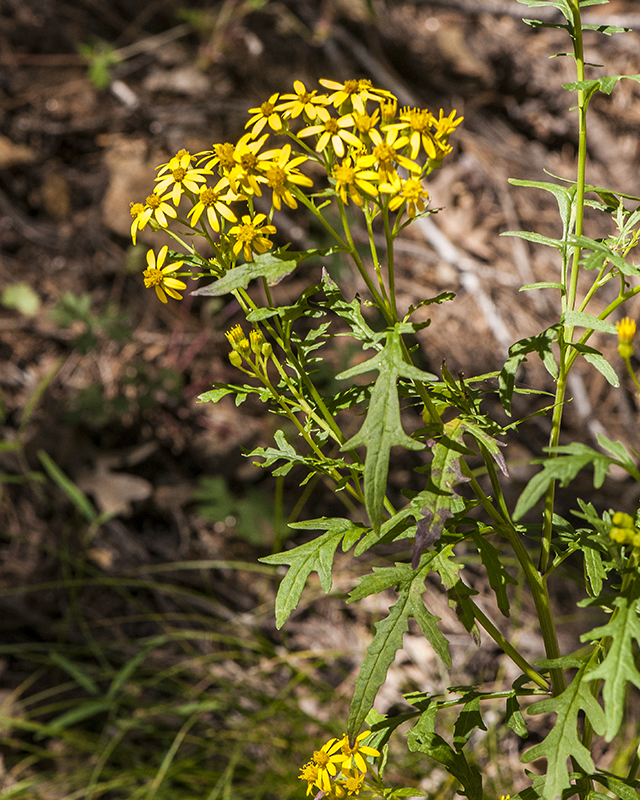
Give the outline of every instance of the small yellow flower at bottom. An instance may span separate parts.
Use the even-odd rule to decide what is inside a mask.
[[[166,294],[177,300],[181,300],[182,296],[176,291],[186,289],[186,284],[182,281],[172,277],[171,274],[177,270],[183,265],[183,261],[174,262],[163,267],[169,247],[165,245],[159,252],[157,259],[153,250],[147,251],[147,268],[143,273],[145,288],[155,287],[156,293],[158,297],[163,303],[168,303]]]
[[[627,359],[633,355],[634,351],[633,339],[636,332],[636,323],[628,317],[626,317],[616,323],[616,327],[618,332],[618,353],[622,358]]]
[[[351,746],[346,733],[340,741],[341,751],[344,757],[342,768],[343,772],[350,770],[354,767],[363,774],[367,772],[367,764],[363,756],[380,756],[380,751],[360,743],[371,735],[371,731],[364,731],[358,735],[353,746]]]

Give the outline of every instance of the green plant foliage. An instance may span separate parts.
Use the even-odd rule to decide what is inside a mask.
[[[581,641],[595,642],[600,641],[602,649],[606,652],[603,662],[586,674],[586,681],[602,680],[604,684],[603,697],[606,716],[605,740],[609,742],[617,735],[622,722],[625,699],[627,695],[627,683],[631,683],[640,689],[640,673],[636,665],[634,654],[634,642],[640,647],[640,588],[636,581],[629,584],[625,592],[621,595],[608,598],[602,597],[598,599],[598,605],[611,605],[613,609],[610,620],[606,625],[596,628],[581,636]]]
[[[530,714],[555,713],[557,718],[552,730],[542,742],[526,751],[520,758],[525,764],[542,757],[547,759],[546,779],[542,796],[546,800],[555,800],[570,783],[567,762],[568,757],[573,757],[586,772],[591,773],[595,769],[590,752],[582,743],[578,734],[578,716],[580,711],[584,712],[596,733],[602,734],[605,726],[605,715],[591,692],[589,683],[584,677],[589,663],[583,663],[576,659],[565,658],[554,661],[545,661],[544,665],[550,668],[558,667],[579,667],[577,673],[567,688],[558,696],[533,703],[526,711]]]

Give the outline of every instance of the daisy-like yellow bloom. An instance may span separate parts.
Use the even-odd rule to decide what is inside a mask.
[[[164,163],[160,165],[156,168],[160,172],[157,174],[162,174],[170,169],[171,160],[175,159],[179,161],[185,156],[189,156],[189,164],[196,161],[197,157],[195,155],[191,155],[188,151],[184,149],[180,149],[170,161]]]
[[[454,132],[458,125],[463,121],[464,117],[459,117],[455,119],[456,110],[454,109],[450,114],[445,117],[442,109],[440,109],[438,119],[433,121],[433,125],[435,129],[434,135],[437,140],[446,143],[450,134]]]
[[[353,112],[352,116],[354,120],[354,126],[361,139],[366,142],[371,136],[372,131],[374,130],[379,121],[379,111],[377,108],[372,115],[365,114],[361,114],[357,112]]]
[[[343,773],[350,770],[355,769],[359,770],[363,775],[367,772],[367,765],[364,756],[379,756],[380,754],[377,749],[361,744],[362,741],[366,739],[371,735],[371,731],[364,731],[357,736],[353,746],[351,746],[347,734],[339,741],[341,752],[344,757],[342,764],[342,769]]]
[[[341,783],[344,787],[348,795],[352,795],[353,794],[358,795],[362,787],[364,779],[364,773],[354,770],[346,769],[343,765],[342,772],[344,779]]]
[[[336,190],[344,203],[348,204],[349,197],[357,206],[362,207],[364,202],[360,191],[375,197],[378,193],[378,188],[370,181],[379,179],[375,171],[363,169],[357,160],[354,165],[350,156],[342,160],[340,165],[334,167],[332,175],[336,182]]]
[[[227,174],[231,189],[234,193],[249,196],[255,195],[261,196],[260,183],[266,183],[266,179],[260,170],[261,162],[268,159],[269,153],[258,154],[268,137],[266,133],[258,139],[251,141],[251,134],[245,134],[235,146],[233,155],[234,165]]]
[[[163,228],[168,226],[168,222],[167,217],[175,218],[177,214],[176,210],[166,202],[168,195],[163,198],[156,194],[152,194],[146,198],[144,205],[140,203],[132,203],[130,210],[131,216],[134,217],[131,227],[131,235],[134,246],[136,244],[137,232],[144,229],[151,218],[154,217],[157,223]]]
[[[305,86],[301,81],[295,80],[293,86],[295,94],[285,94],[280,98],[285,101],[277,106],[275,110],[282,113],[284,119],[296,118],[304,112],[305,117],[311,121],[316,120],[316,106],[319,105],[323,106],[327,104],[327,99],[326,95],[316,96],[318,90],[307,91]]]
[[[276,132],[282,131],[283,125],[282,121],[276,110],[276,103],[280,93],[275,93],[266,101],[256,108],[250,108],[249,113],[253,114],[252,118],[246,123],[245,128],[251,127],[251,136],[254,137],[259,135],[268,122],[270,128]]]
[[[262,166],[267,185],[272,191],[272,202],[277,211],[281,209],[282,202],[293,209],[297,208],[297,201],[291,192],[289,184],[294,184],[300,186],[311,187],[313,183],[312,179],[300,172],[297,167],[309,159],[305,155],[299,155],[289,161],[291,150],[291,144],[286,144],[280,151],[273,151],[273,155],[277,156],[273,161],[265,162]]]
[[[181,197],[185,189],[197,194],[200,188],[200,184],[206,181],[205,174],[211,174],[209,169],[192,169],[190,165],[192,157],[186,150],[183,156],[172,158],[165,166],[160,169],[159,175],[155,179],[158,184],[154,190],[155,194],[161,194],[171,187],[171,198],[175,206],[179,205]]]
[[[214,188],[205,186],[200,189],[198,201],[188,213],[188,217],[192,217],[190,226],[194,228],[204,211],[210,224],[215,233],[220,231],[220,216],[233,224],[237,221],[237,217],[227,204],[237,197],[228,191],[229,183],[228,178],[221,178]]]
[[[394,95],[384,90],[376,89],[369,80],[365,79],[357,80],[348,80],[343,83],[340,83],[325,79],[320,79],[319,83],[326,88],[333,90],[333,94],[329,96],[328,100],[335,108],[339,108],[344,102],[349,101],[353,109],[360,114],[364,114],[367,100],[376,100],[385,99]]]
[[[322,792],[329,792],[334,784],[332,784],[331,777],[335,777],[337,773],[337,769],[336,764],[345,761],[345,757],[341,750],[342,744],[342,740],[332,738],[318,751],[314,751],[312,761],[308,763],[315,765],[317,769],[317,777],[315,784]]]
[[[214,166],[218,165],[218,171],[221,177],[227,174],[235,165],[234,155],[235,147],[234,143],[222,143],[214,144],[211,150],[207,151],[203,151],[198,154],[200,158],[198,164],[204,164],[206,169],[212,170]]]
[[[383,130],[402,134],[401,139],[402,146],[408,145],[410,149],[410,156],[414,161],[418,155],[421,146],[429,158],[437,159],[437,152],[431,128],[436,122],[435,118],[427,109],[416,109],[406,108],[401,111],[398,122],[383,126]]]
[[[396,173],[391,175],[388,181],[379,185],[379,189],[381,193],[387,193],[396,195],[389,201],[389,210],[393,211],[397,210],[406,203],[407,205],[407,213],[410,218],[415,217],[416,213],[425,211],[428,201],[429,193],[422,185],[419,179],[415,178],[403,180]]]
[[[362,156],[358,160],[359,165],[363,167],[377,166],[379,180],[386,184],[396,172],[397,166],[401,166],[413,173],[421,173],[421,167],[414,161],[401,154],[399,150],[403,148],[403,140],[395,138],[392,131],[388,131],[385,140],[376,128],[369,133],[373,147],[370,154]]]
[[[620,356],[625,359],[629,359],[634,354],[634,346],[633,341],[636,331],[636,323],[627,316],[615,324],[618,332],[618,344],[617,349]]]
[[[343,158],[346,152],[345,143],[358,149],[362,148],[362,143],[349,128],[355,126],[353,115],[348,114],[338,118],[332,116],[325,107],[317,107],[316,114],[317,124],[305,128],[297,134],[301,138],[314,135],[319,137],[315,148],[316,152],[321,153],[331,144],[335,153],[338,157]]]
[[[312,794],[314,786],[320,789],[318,782],[319,778],[318,773],[318,768],[316,764],[312,762],[309,762],[300,769],[301,774],[297,777],[301,780],[307,781],[308,785],[307,788],[306,795]]]
[[[234,226],[229,230],[229,235],[235,237],[236,241],[233,246],[233,252],[236,257],[242,251],[245,259],[248,263],[253,260],[253,253],[262,254],[273,246],[273,242],[268,239],[266,235],[276,234],[276,227],[270,224],[262,225],[266,218],[266,214],[258,214],[253,218],[249,215],[243,215],[241,223]]]
[[[153,250],[147,251],[147,268],[143,273],[145,288],[155,287],[156,293],[158,297],[163,303],[167,303],[167,294],[176,300],[181,300],[182,296],[176,291],[186,289],[186,284],[181,280],[171,277],[171,274],[176,271],[183,265],[183,261],[174,262],[163,267],[169,247],[165,245],[159,252],[157,259]]]

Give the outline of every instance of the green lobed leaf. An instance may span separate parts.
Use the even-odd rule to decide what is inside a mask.
[[[610,466],[616,460],[581,443],[573,443],[569,445],[553,448],[553,452],[558,453],[556,457],[551,457],[543,462],[543,469],[532,478],[523,491],[517,503],[514,513],[514,519],[518,521],[541,498],[553,481],[560,481],[561,487],[566,487],[586,465],[592,463],[594,468],[594,487],[599,489]]]
[[[637,800],[640,788],[640,782],[638,779],[632,780],[625,780],[618,777],[600,772],[596,772],[590,777],[604,786],[621,800]]]
[[[295,529],[320,530],[327,531],[315,539],[288,551],[260,558],[259,561],[266,564],[289,565],[289,569],[278,590],[275,606],[276,616],[276,625],[279,630],[297,606],[309,574],[315,571],[319,576],[322,588],[326,592],[330,592],[332,584],[331,569],[336,549],[341,540],[352,532],[354,528],[364,531],[345,518],[322,518],[289,525]]]
[[[330,310],[349,323],[353,337],[368,344],[373,344],[377,341],[375,333],[366,322],[361,311],[361,301],[357,295],[351,303],[345,300],[338,286],[331,278],[327,272],[323,269],[322,288],[325,294],[326,300],[323,306]]]
[[[424,753],[445,766],[446,771],[457,779],[463,787],[457,793],[464,795],[470,800],[482,800],[482,776],[476,765],[469,765],[463,752],[456,752],[440,735],[435,733],[435,714],[436,708],[433,704],[420,717],[417,723],[408,733],[408,746],[411,751]]]
[[[537,335],[520,340],[512,345],[509,349],[509,355],[499,375],[499,394],[502,405],[506,413],[511,417],[511,402],[515,387],[515,380],[518,368],[522,363],[527,361],[527,355],[536,352],[540,357],[548,372],[556,379],[558,374],[558,369],[551,345],[556,341],[560,325],[556,324]]]
[[[589,750],[582,744],[578,731],[578,718],[581,710],[589,720],[596,734],[602,734],[605,726],[605,717],[601,707],[593,696],[588,681],[584,679],[587,664],[584,663],[566,689],[560,695],[534,703],[527,709],[527,713],[534,715],[554,712],[557,716],[554,727],[542,742],[529,749],[520,758],[524,764],[543,757],[547,760],[546,780],[542,796],[545,800],[556,800],[571,783],[567,766],[567,759],[572,758],[588,773],[594,772],[594,764]],[[553,666],[560,666],[559,660],[553,660]]]
[[[190,294],[198,296],[222,296],[240,288],[246,288],[253,279],[264,277],[269,285],[275,285],[287,275],[294,271],[305,254],[293,253],[283,250],[256,255],[252,261],[233,268],[213,283],[195,290]]]
[[[455,723],[453,740],[454,748],[459,752],[461,751],[475,729],[486,731],[487,729],[480,712],[480,695],[473,691],[469,693],[470,697],[464,704]]]
[[[515,691],[507,697],[506,704],[506,725],[515,732],[519,737],[524,739],[528,738],[528,732],[524,718],[520,710],[518,697]]]
[[[581,641],[593,642],[607,638],[610,642],[604,661],[586,675],[586,681],[604,680],[603,694],[606,716],[605,740],[611,742],[617,734],[623,717],[627,682],[633,683],[640,690],[640,673],[636,667],[633,649],[633,641],[640,645],[640,620],[638,616],[640,609],[640,589],[636,579],[624,594],[612,599],[615,610],[607,624],[582,635]]]
[[[388,330],[384,349],[371,359],[337,375],[337,379],[344,379],[377,369],[379,375],[371,394],[371,399],[366,419],[358,433],[342,445],[341,451],[347,451],[363,445],[367,449],[364,470],[364,489],[366,509],[374,529],[379,529],[381,522],[383,503],[386,490],[391,446],[401,446],[413,450],[421,450],[426,446],[408,436],[402,428],[397,383],[398,378],[402,377],[422,381],[428,380],[428,374],[404,361],[399,334],[396,330]]]
[[[351,601],[397,584],[398,599],[385,619],[375,624],[376,632],[361,666],[356,682],[350,710],[348,734],[354,738],[358,733],[365,718],[372,707],[379,688],[385,682],[388,670],[395,658],[397,652],[402,646],[404,633],[408,630],[408,621],[411,616],[416,619],[423,633],[447,667],[452,666],[447,641],[435,624],[440,619],[430,613],[425,607],[422,596],[425,591],[425,579],[437,554],[431,553],[425,555],[418,570],[413,570],[406,564],[398,564],[393,568],[376,571],[375,575],[365,577],[358,588],[349,595]]]

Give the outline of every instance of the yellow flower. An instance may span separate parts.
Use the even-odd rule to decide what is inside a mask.
[[[445,117],[441,108],[440,110],[438,119],[433,121],[433,125],[435,129],[435,137],[438,141],[446,143],[450,134],[455,131],[458,125],[465,119],[462,117],[455,119],[456,110],[454,109],[449,115]]]
[[[335,108],[339,108],[345,101],[350,101],[353,110],[361,114],[365,113],[366,102],[368,99],[375,100],[385,99],[393,96],[390,92],[374,88],[371,82],[367,79],[355,80],[348,80],[343,83],[340,83],[325,79],[320,79],[319,83],[326,88],[333,90],[333,94],[329,96],[328,101],[333,104]]]
[[[373,147],[371,153],[358,159],[358,163],[363,167],[377,166],[379,180],[385,183],[389,181],[390,177],[396,173],[397,166],[401,166],[410,172],[417,173],[421,172],[421,167],[415,162],[398,152],[404,146],[401,139],[396,139],[392,131],[388,131],[385,140],[377,129],[373,129],[370,134]]]
[[[229,171],[227,175],[231,189],[234,193],[249,196],[255,195],[261,196],[260,183],[265,183],[266,179],[260,170],[260,162],[267,159],[269,154],[258,154],[269,135],[265,134],[255,141],[250,141],[250,134],[245,134],[235,147],[233,155],[234,165]]]
[[[420,144],[430,159],[437,159],[437,152],[433,134],[430,129],[436,122],[435,118],[427,109],[418,109],[404,108],[400,114],[398,122],[383,126],[383,130],[403,134],[401,140],[402,146],[409,145],[410,149],[410,157],[415,160],[420,150]]]
[[[131,214],[134,218],[131,228],[131,235],[134,246],[136,244],[137,232],[144,229],[151,218],[154,217],[157,223],[163,228],[168,226],[167,216],[173,218],[177,216],[175,209],[166,202],[170,195],[162,197],[154,193],[146,198],[145,204],[137,203],[131,203]]]
[[[321,122],[303,129],[297,135],[302,138],[308,136],[315,135],[319,136],[315,149],[319,153],[323,152],[330,143],[336,155],[341,158],[346,154],[345,142],[358,149],[362,148],[362,143],[353,132],[346,129],[353,127],[355,123],[352,115],[348,114],[338,118],[332,117],[325,107],[319,107],[316,112],[316,117]]]
[[[249,354],[251,350],[251,346],[249,340],[247,339],[241,326],[238,324],[224,334],[226,337],[234,351],[236,351],[245,356]]]
[[[342,773],[345,778],[341,783],[344,787],[349,795],[353,794],[357,795],[362,787],[364,779],[364,773],[347,769],[343,764]]]
[[[351,157],[344,158],[342,163],[334,168],[332,173],[336,183],[336,190],[345,204],[347,204],[350,197],[356,205],[362,207],[364,201],[359,190],[360,190],[372,196],[378,196],[378,188],[371,183],[372,180],[377,180],[378,176],[374,171],[363,170],[357,161],[352,167],[352,161]]]
[[[220,216],[228,221],[233,223],[237,222],[237,217],[227,204],[237,197],[228,191],[223,193],[224,188],[228,189],[229,182],[227,178],[221,178],[214,188],[205,186],[200,189],[198,202],[187,214],[191,218],[191,227],[195,226],[205,210],[209,223],[214,231],[220,232]]]
[[[189,166],[193,157],[185,151],[179,158],[176,156],[160,169],[159,173],[155,180],[158,184],[153,192],[160,194],[171,187],[171,197],[175,206],[179,205],[182,194],[185,189],[197,194],[201,183],[206,181],[204,174],[210,174],[210,169],[193,169]]]
[[[308,785],[306,795],[312,794],[314,785],[319,789],[320,789],[319,783],[318,768],[313,762],[309,762],[303,766],[300,771],[302,773],[297,777],[301,780],[307,781]]]
[[[293,86],[295,94],[284,94],[281,99],[286,101],[278,105],[275,110],[282,113],[282,115],[285,119],[296,118],[303,112],[308,120],[313,121],[316,117],[316,105],[326,105],[327,99],[325,95],[316,97],[317,90],[308,92],[304,84],[300,80],[295,80]]]
[[[214,144],[211,150],[198,153],[201,157],[198,164],[205,164],[205,168],[211,170],[214,166],[218,165],[218,171],[221,177],[227,174],[235,165],[234,155],[235,145],[229,142]]]
[[[381,193],[391,193],[396,195],[389,201],[389,210],[394,211],[398,210],[402,205],[407,204],[407,212],[409,217],[413,218],[417,213],[425,210],[428,200],[429,193],[422,185],[419,179],[413,178],[405,180],[401,179],[397,174],[390,176],[389,182],[379,184],[379,189]]]
[[[618,332],[618,344],[617,349],[620,356],[625,359],[629,359],[633,355],[634,351],[633,339],[636,331],[636,323],[628,317],[626,317],[616,323],[616,327]]]
[[[242,223],[234,226],[229,231],[229,235],[235,236],[236,240],[233,246],[233,252],[235,256],[239,255],[240,251],[243,251],[245,260],[249,262],[253,260],[253,252],[260,254],[264,253],[273,246],[273,242],[266,238],[265,234],[276,234],[276,227],[272,225],[261,225],[266,219],[266,214],[258,214],[252,219],[250,215],[242,216]]]
[[[331,777],[336,776],[337,772],[336,763],[340,763],[345,760],[345,756],[340,752],[342,741],[332,738],[318,751],[314,751],[312,762],[317,768],[317,778],[314,784],[324,792],[329,792],[332,787]]]
[[[168,246],[165,246],[159,251],[157,261],[153,250],[147,251],[147,268],[143,273],[145,287],[148,288],[154,286],[158,297],[163,303],[168,303],[166,294],[178,300],[183,299],[176,289],[185,290],[187,285],[182,281],[169,276],[183,265],[183,261],[174,262],[163,267],[168,251]]]
[[[290,189],[289,184],[294,184],[300,186],[311,187],[313,183],[312,179],[299,172],[298,166],[308,160],[307,156],[299,155],[289,161],[291,150],[291,144],[286,144],[280,151],[272,151],[273,156],[278,156],[272,161],[266,162],[260,167],[263,171],[268,187],[272,189],[272,202],[277,211],[281,209],[282,202],[293,209],[297,208],[297,202]],[[272,155],[266,153],[263,155]]]
[[[277,132],[281,131],[283,127],[282,121],[279,115],[276,111],[276,103],[280,93],[274,93],[269,99],[258,107],[249,109],[249,113],[255,115],[246,123],[245,128],[253,126],[250,133],[252,137],[259,135],[268,122],[271,129]]]
[[[367,764],[364,757],[365,755],[374,756],[380,756],[379,751],[373,748],[360,743],[371,735],[371,731],[364,731],[357,736],[354,745],[351,746],[346,733],[340,741],[341,751],[344,757],[342,768],[343,774],[354,767],[364,774],[367,772]]]

